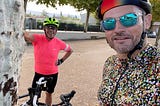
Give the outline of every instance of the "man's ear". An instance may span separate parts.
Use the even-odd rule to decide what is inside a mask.
[[[147,14],[145,17],[145,21],[144,19],[145,23],[145,28],[148,29],[150,28],[152,19],[152,15],[151,14]]]

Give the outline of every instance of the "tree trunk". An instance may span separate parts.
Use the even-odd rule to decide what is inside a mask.
[[[18,84],[19,72],[21,68],[21,61],[22,55],[24,51],[24,39],[22,35],[22,31],[24,26],[24,21],[25,15],[24,17],[25,12],[24,11],[24,0],[0,0],[0,106],[13,106],[17,104],[17,92]]]
[[[160,48],[160,26],[158,32],[155,45]]]
[[[88,27],[89,19],[90,12],[91,11],[87,10],[86,21],[84,27],[84,32],[86,33],[88,31]]]
[[[28,0],[24,0],[24,9],[26,13],[27,4]]]

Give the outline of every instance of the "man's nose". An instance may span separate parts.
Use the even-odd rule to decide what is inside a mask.
[[[115,30],[120,30],[125,28],[126,27],[122,25],[119,20],[116,20]]]

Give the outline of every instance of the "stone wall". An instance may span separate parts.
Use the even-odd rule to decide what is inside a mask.
[[[16,100],[17,94],[17,90],[18,84],[19,72],[21,68],[21,59],[24,49],[24,39],[22,35],[23,26],[24,22],[24,1],[22,0],[0,0],[0,106],[13,106],[16,104],[17,98]]]

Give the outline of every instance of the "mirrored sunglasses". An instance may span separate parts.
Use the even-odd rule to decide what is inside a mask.
[[[105,20],[101,21],[102,28],[105,30],[111,30],[115,29],[116,25],[116,21],[118,20],[121,24],[122,25],[126,27],[130,27],[136,25],[138,21],[138,16],[140,16],[134,13],[128,13],[120,17],[116,18],[106,18]]]

